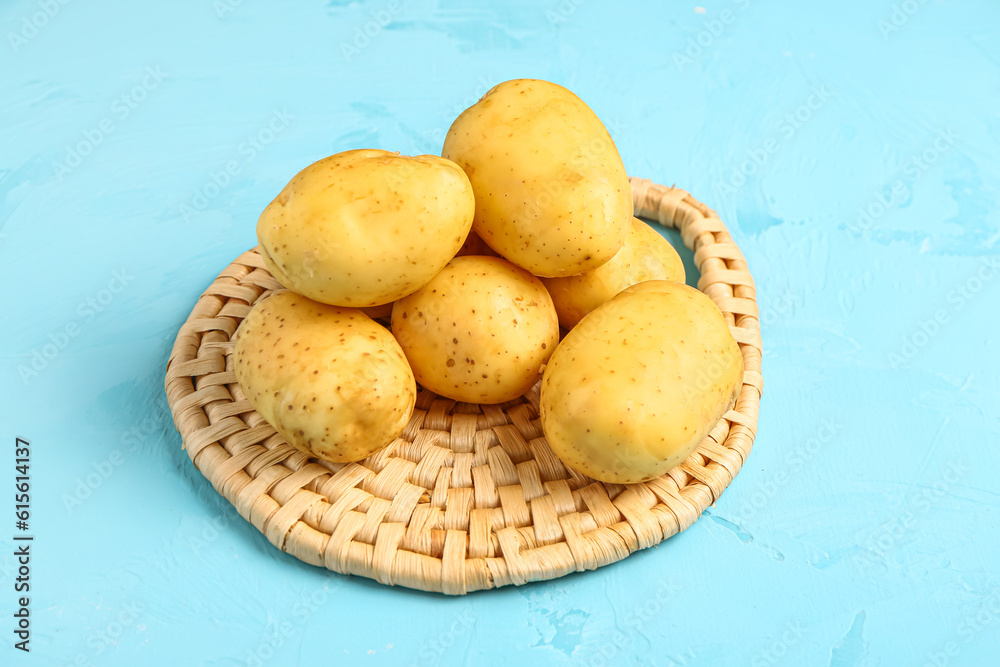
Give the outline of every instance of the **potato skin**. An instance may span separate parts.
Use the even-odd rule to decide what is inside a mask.
[[[318,458],[336,462],[359,461],[387,445],[402,433],[412,414],[416,395],[415,380],[400,347],[388,331],[358,310],[325,305],[290,291],[279,291],[254,306],[235,333],[234,368],[237,380],[250,403],[291,445]]]
[[[551,295],[556,308],[561,326],[571,329],[588,313],[631,285],[649,280],[667,280],[684,283],[685,272],[682,260],[672,245],[648,224],[637,218],[633,218],[625,244],[611,260],[601,266],[576,276],[544,279],[543,282]]]
[[[546,81],[523,79],[501,82],[457,118],[445,138],[442,155],[459,164],[469,176],[476,197],[475,230],[497,253],[539,277],[554,277],[575,275],[594,268],[611,259],[624,243],[633,212],[630,186],[622,161],[604,125],[584,102],[565,88]]]
[[[722,315],[708,296],[684,284],[666,281],[646,281],[629,288],[588,314],[561,342],[545,368],[540,395],[541,424],[550,447],[565,464],[597,480],[612,483],[637,483],[658,477],[687,458],[735,402],[742,384],[743,356]]]
[[[537,278],[504,259],[484,256],[456,257],[422,289],[396,302],[392,316],[392,330],[408,359],[419,384],[439,394],[458,401],[493,404],[512,400],[526,393],[537,380],[541,368],[558,344],[559,334],[557,317],[549,295]]]
[[[262,212],[256,229],[265,265],[282,285],[322,303],[341,306],[368,307],[389,303],[414,291],[436,274],[459,250],[471,228],[474,211],[472,187],[461,168],[439,156],[404,156],[386,151],[365,149],[345,152],[324,158],[300,171]]]

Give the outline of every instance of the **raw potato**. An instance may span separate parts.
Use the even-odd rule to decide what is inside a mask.
[[[685,273],[682,261],[674,247],[652,227],[637,218],[633,218],[624,246],[610,261],[601,266],[576,276],[542,280],[553,299],[562,326],[570,330],[588,313],[631,285],[650,280],[668,280],[684,283]]]
[[[656,478],[687,458],[735,402],[742,384],[743,357],[720,311],[708,296],[684,284],[666,281],[648,281],[634,285],[590,313],[563,339],[545,368],[541,386],[540,411],[542,429],[552,450],[567,465],[597,480],[610,483],[635,483]]]
[[[234,351],[234,368],[237,380],[251,405],[293,446],[316,457],[335,462],[359,461],[385,446],[401,434],[412,414],[416,395],[415,380],[401,349],[388,330],[371,320],[359,310],[321,304],[290,291],[279,291],[255,305],[236,331]]]
[[[584,102],[565,88],[546,81],[521,79],[498,84],[456,119],[445,138],[442,155],[462,166],[470,178],[476,199],[474,230],[500,255],[538,276],[553,277],[576,275],[604,264],[618,252],[625,240],[633,210],[629,180],[617,150],[604,125]]]
[[[419,383],[438,394],[458,401],[493,404],[512,400],[526,393],[537,380],[540,369],[556,347],[559,337],[557,316],[548,293],[537,278],[503,259],[483,256],[456,257],[425,286],[413,294],[396,302],[392,316],[392,331],[402,347]]]
[[[474,200],[470,183],[461,168],[444,158],[428,155],[411,157],[380,150],[353,150],[322,159],[299,172],[266,208],[258,220],[257,232],[265,264],[277,280],[286,287],[320,302],[338,306],[367,307],[389,303],[421,287],[456,254],[470,231],[474,212]]]

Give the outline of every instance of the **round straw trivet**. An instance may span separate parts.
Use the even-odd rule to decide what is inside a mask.
[[[292,447],[249,405],[232,371],[232,336],[254,303],[270,290],[280,288],[255,249],[242,254],[208,287],[179,331],[167,367],[165,385],[171,411],[189,457],[215,488],[276,547],[311,564],[397,586],[454,594],[554,578],[612,563],[688,528],[719,497],[747,460],[755,436],[762,385],[760,327],[754,284],[743,255],[716,214],[684,191],[633,178],[631,184],[636,215],[679,230],[701,273],[698,285],[720,307],[741,349],[746,367],[738,401],[686,461],[653,481],[632,485],[602,484],[565,467],[547,446],[538,421],[538,384],[524,397],[498,406],[457,403],[421,389],[413,416],[401,437],[361,463],[335,464],[313,459]]]

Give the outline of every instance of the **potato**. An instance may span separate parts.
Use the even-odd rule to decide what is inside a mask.
[[[498,84],[458,117],[446,135],[442,155],[462,166],[471,181],[476,201],[474,230],[502,256],[540,277],[559,277],[579,274],[597,267],[611,259],[623,245],[631,221],[633,209],[630,186],[622,161],[608,132],[592,110],[574,94],[560,86],[545,81],[522,79]]]
[[[473,193],[468,179],[458,165],[437,156],[410,157],[379,150],[355,150],[333,155],[310,165],[297,174],[262,212],[256,230],[266,266],[282,285],[315,300],[332,305],[358,307],[382,305],[409,294],[427,282],[457,253],[470,230],[474,212]]]
[[[542,366],[556,347],[559,337],[557,315],[547,291],[537,278],[503,259],[483,256],[456,257],[422,289],[396,302],[393,310],[391,326],[420,384],[441,395],[459,401],[493,404],[512,400],[528,391],[537,380]]]
[[[253,408],[293,446],[313,456],[332,462],[359,461],[392,442],[403,430],[412,415],[416,394],[415,380],[400,347],[387,329],[377,324],[359,310],[321,304],[290,291],[280,291],[254,305],[235,334],[234,363],[236,378]]]
[[[601,266],[576,276],[546,279],[542,280],[551,295],[559,317],[560,324],[567,329],[574,327],[582,317],[629,286],[648,280],[669,280],[683,283],[685,279],[684,267],[681,259],[674,247],[652,227],[637,218],[633,218],[624,246],[611,260]]]
[[[553,451],[566,465],[597,480],[612,483],[635,483],[656,478],[687,458],[735,402],[742,385],[743,356],[720,311],[708,296],[684,284],[666,281],[647,281],[630,287],[584,317],[556,348],[544,371],[540,397],[541,427]]]

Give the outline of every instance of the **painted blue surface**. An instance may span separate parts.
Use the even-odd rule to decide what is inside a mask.
[[[994,1],[707,2],[702,10],[689,3],[507,2],[490,4],[464,0],[272,3],[234,0],[146,3],[16,0],[0,7],[0,276],[7,287],[1,339],[0,609],[3,663],[46,665],[432,664],[879,665],[995,665],[1000,658],[1000,541],[998,537],[1000,414],[1000,314],[1000,5]],[[608,124],[630,173],[684,187],[718,210],[751,263],[763,309],[765,393],[757,443],[742,473],[714,508],[685,533],[611,567],[550,582],[451,599],[331,575],[277,552],[194,471],[166,414],[161,378],[173,336],[202,290],[235,255],[254,244],[254,222],[264,206],[298,168],[334,152],[360,146],[435,153],[452,118],[494,83],[514,77],[548,78],[575,90]],[[13,650],[14,436],[32,441],[32,654]]]

